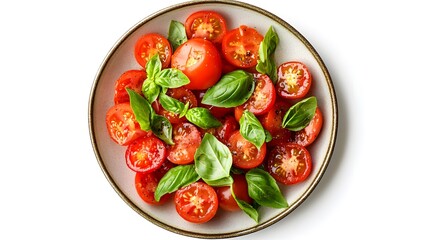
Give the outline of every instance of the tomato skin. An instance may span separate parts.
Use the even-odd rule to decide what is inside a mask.
[[[129,102],[122,103],[116,104],[109,109],[106,114],[106,123],[108,132],[110,136],[113,141],[120,145],[127,145],[131,142],[140,137],[149,135],[152,133],[145,131],[141,130],[140,126],[136,120],[133,112]]]
[[[264,37],[258,32],[254,29],[244,25],[239,26],[239,27],[227,32],[222,41],[222,53],[225,59],[231,64],[240,68],[251,68],[256,66],[259,55],[259,46],[262,41]]]
[[[259,150],[258,150],[256,146],[247,140],[240,134],[239,130],[236,130],[231,136],[228,141],[228,146],[231,152],[233,160],[233,166],[244,169],[249,169],[254,168],[262,164],[264,160],[266,153],[266,143],[263,144]]]
[[[185,28],[188,39],[195,38],[203,38],[208,40],[216,44],[221,42],[227,30],[225,18],[220,14],[214,11],[198,11],[188,16],[185,22]]]
[[[293,133],[293,137],[291,141],[298,144],[303,146],[307,146],[313,143],[318,136],[321,130],[323,123],[323,116],[321,110],[317,106],[315,114],[313,118],[310,122],[308,126],[301,130]]]
[[[173,126],[173,139],[174,145],[168,146],[167,159],[173,163],[178,164],[186,164],[194,162],[194,157],[195,153],[201,142],[201,137],[200,133],[197,128],[193,124],[189,123],[179,123]]]
[[[298,99],[304,97],[308,92],[311,87],[312,81],[312,76],[306,65],[300,62],[292,61],[281,64],[278,68],[278,80],[276,84],[277,92],[280,96],[286,99]]]
[[[283,99],[278,99],[275,103],[273,107],[266,113],[258,117],[262,125],[272,136],[272,141],[268,142],[268,146],[274,145],[280,142],[289,142],[291,137],[292,132],[287,129],[282,127],[283,118],[286,113],[291,106],[291,104],[282,100]]]
[[[161,140],[154,136],[149,136],[145,137],[142,137],[135,140],[129,144],[126,150],[125,155],[127,166],[132,170],[136,172],[149,173],[154,171],[160,168],[166,158],[166,146]]]
[[[267,170],[277,181],[286,185],[295,184],[304,181],[308,177],[311,172],[312,168],[312,159],[310,154],[306,148],[300,145],[292,143],[280,143],[273,147],[268,154],[267,161]]]
[[[190,222],[197,223],[204,223],[209,221],[215,216],[218,209],[218,200],[217,195],[214,189],[210,186],[203,182],[195,182],[176,191],[174,199],[175,205],[176,210],[181,217],[186,220]]]
[[[167,90],[166,95],[176,99],[185,104],[189,102],[189,108],[197,107],[198,103],[198,101],[196,97],[192,91],[183,87],[178,87],[180,88],[172,88]],[[168,111],[164,109],[161,105],[157,99],[152,105],[156,113],[165,117],[169,120],[171,124],[175,124],[186,121],[186,118],[179,118],[179,114],[176,114]]]
[[[227,211],[237,211],[241,210],[231,193],[231,189],[230,186],[224,186],[216,188],[216,192],[218,197],[219,205],[221,208]],[[254,201],[252,199],[248,193],[248,187],[247,182],[244,175],[240,174],[234,174],[232,176],[234,180],[232,187],[235,195],[238,199],[242,200],[250,204]]]
[[[228,144],[229,139],[235,131],[239,129],[239,124],[232,115],[228,115],[224,117],[220,119],[219,119],[222,124],[222,125],[216,128],[204,129],[200,129],[201,133],[202,137],[203,137],[205,133],[210,133],[215,136],[218,140],[225,144]]]
[[[220,55],[217,49],[212,42],[201,38],[193,38],[178,47],[174,53],[171,60],[171,67],[181,70],[189,79],[190,83],[186,85],[186,88],[193,90],[205,90],[212,86],[220,79],[222,72],[222,63]]]
[[[158,53],[162,64],[162,68],[167,68],[170,64],[172,52],[172,48],[168,40],[162,35],[155,33],[149,33],[140,37],[137,41],[135,45],[134,52],[134,56],[137,62],[145,69],[147,63],[151,57]]]
[[[149,204],[154,205],[161,205],[168,201],[171,197],[172,194],[166,194],[161,197],[159,202],[155,200],[154,194],[157,186],[159,182],[162,177],[155,171],[156,172],[149,173],[145,173],[137,172],[135,178],[135,188],[138,194],[143,201]]]
[[[120,75],[115,84],[114,103],[116,104],[125,102],[129,102],[129,96],[125,88],[129,88],[140,94],[142,94],[142,85],[144,81],[146,78],[146,72],[141,70],[129,70]]]

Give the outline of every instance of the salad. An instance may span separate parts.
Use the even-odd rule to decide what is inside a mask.
[[[113,104],[106,114],[106,125],[112,141],[124,147],[124,162],[135,175],[135,188],[144,203],[155,205],[174,203],[178,214],[187,221],[195,223],[206,223],[222,209],[226,211],[243,211],[258,223],[260,207],[289,208],[288,203],[278,185],[294,185],[306,180],[312,170],[312,159],[307,147],[316,140],[323,125],[323,115],[317,104],[317,98],[309,95],[313,79],[310,71],[306,65],[298,60],[278,64],[274,58],[277,45],[280,40],[274,28],[270,27],[264,35],[248,25],[230,26],[219,12],[207,10],[196,12],[186,17],[184,22],[171,20],[168,33],[149,32],[141,36],[135,44],[134,57],[141,68],[128,70],[118,77],[115,86]]]

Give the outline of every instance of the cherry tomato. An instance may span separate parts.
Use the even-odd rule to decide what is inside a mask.
[[[146,75],[145,71],[139,70],[129,70],[125,72],[117,79],[117,80],[115,84],[114,103],[116,104],[125,102],[129,102],[129,96],[125,88],[129,88],[140,94],[142,94],[142,85],[145,79],[146,79]]]
[[[308,126],[301,130],[293,133],[293,138],[292,142],[296,143],[303,146],[307,146],[314,142],[315,138],[316,139],[320,132],[323,124],[323,116],[320,109],[316,107],[316,111],[315,114],[313,118],[310,122]]]
[[[312,159],[310,154],[305,147],[297,144],[291,143],[281,143],[270,149],[272,150],[268,153],[267,162],[267,170],[277,181],[287,185],[294,184],[304,181],[309,175],[312,169]]]
[[[168,89],[167,94],[166,92],[167,95],[180,101],[185,104],[189,102],[189,108],[197,107],[198,103],[196,96],[194,95],[192,91],[188,89],[183,87],[178,87],[180,88],[174,88]],[[152,105],[156,113],[165,117],[169,120],[171,124],[177,124],[177,123],[186,121],[186,119],[184,118],[179,118],[179,114],[176,114],[172,112],[170,112],[164,109],[158,101],[155,101]]]
[[[259,55],[259,46],[262,41],[264,37],[258,32],[254,29],[243,25],[226,33],[223,39],[222,44],[222,52],[226,60],[233,65],[242,68],[248,68],[256,66]]]
[[[232,115],[228,115],[218,120],[220,120],[222,124],[223,125],[216,128],[205,129],[201,129],[202,136],[206,133],[210,133],[215,136],[218,140],[225,144],[227,144],[229,139],[235,131],[239,129],[239,124]]]
[[[187,18],[184,25],[185,25],[186,32],[188,39],[195,38],[203,38],[208,40],[214,43],[220,43],[227,31],[226,22],[223,16],[216,12],[212,11],[200,11],[192,14]]]
[[[278,68],[278,80],[276,86],[278,94],[282,97],[286,99],[296,99],[304,97],[308,92],[311,86],[312,80],[312,76],[306,65],[300,62],[293,61],[281,64]]]
[[[232,154],[233,161],[233,165],[239,168],[246,169],[250,169],[259,166],[264,160],[266,153],[266,143],[264,143],[258,151],[257,147],[254,144],[243,138],[238,129],[237,131],[232,134],[228,141],[228,146]]]
[[[222,209],[229,211],[236,211],[241,210],[231,193],[231,186],[225,186],[216,188],[216,192],[218,197],[219,205]],[[232,187],[235,195],[237,198],[250,204],[254,201],[250,197],[248,193],[248,187],[247,182],[244,175],[240,174],[234,174],[232,176],[234,180]]]
[[[137,172],[135,178],[135,188],[138,194],[143,201],[149,204],[154,205],[161,205],[168,201],[168,200],[171,196],[171,194],[166,194],[161,197],[159,202],[155,200],[154,193],[162,176],[158,175],[157,176],[157,171],[150,173],[145,173]]]
[[[169,66],[171,59],[172,52],[172,48],[168,40],[163,36],[159,34],[155,33],[150,33],[140,37],[135,45],[134,56],[138,63],[145,69],[147,63],[151,57],[158,53],[162,64],[162,68],[165,68]]]
[[[120,145],[127,145],[131,142],[140,137],[150,135],[150,132],[148,132],[141,130],[140,126],[136,120],[133,112],[129,102],[122,103],[116,104],[109,109],[106,114],[106,123],[109,135],[114,141]]]
[[[210,186],[203,182],[195,182],[176,191],[174,199],[175,203],[176,210],[181,217],[186,220],[190,222],[197,223],[204,223],[208,221],[214,217],[217,211],[218,207],[218,199],[215,190]]]
[[[178,164],[187,164],[193,162],[195,153],[201,142],[201,137],[200,133],[197,128],[193,124],[189,123],[179,123],[173,126],[173,139],[174,145],[168,147],[168,152],[167,159],[173,163]]]
[[[166,158],[166,146],[161,140],[154,136],[148,136],[146,137],[138,138],[129,144],[127,148],[125,153],[127,166],[132,170],[138,172],[147,173],[152,172],[160,168]]]
[[[274,145],[279,142],[288,142],[291,136],[291,132],[287,129],[282,127],[282,123],[284,115],[292,105],[282,100],[277,100],[274,105],[272,109],[263,115],[260,116],[259,119],[263,127],[271,134],[272,140],[268,144],[269,146]]]
[[[193,90],[203,90],[212,86],[220,79],[222,71],[222,63],[220,55],[217,49],[212,42],[201,38],[193,38],[178,47],[172,56],[171,65],[172,68],[176,68],[182,71],[189,79],[190,83],[186,85],[186,88]]]
[[[196,98],[197,96],[198,105],[202,107],[207,108],[215,117],[220,118],[232,113],[233,109],[234,108],[215,107],[217,106],[208,105],[201,103],[202,99],[204,96],[206,91],[200,91],[196,90],[198,91],[194,91]]]

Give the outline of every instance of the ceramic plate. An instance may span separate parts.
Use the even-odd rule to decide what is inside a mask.
[[[240,2],[230,1],[192,1],[172,6],[150,15],[134,26],[122,36],[107,55],[100,68],[94,81],[89,104],[89,126],[92,143],[96,157],[104,174],[114,189],[129,206],[146,219],[159,226],[170,231],[187,236],[203,238],[217,238],[234,237],[251,233],[267,227],[284,218],[301,204],[315,188],[328,166],[335,144],[337,124],[337,104],[333,84],[327,69],[318,53],[301,34],[284,20],[258,7]],[[317,97],[319,106],[324,114],[324,123],[323,128],[317,140],[308,148],[312,155],[314,168],[310,176],[305,182],[288,187],[281,187],[290,207],[285,209],[260,208],[260,220],[258,224],[241,211],[232,213],[224,212],[217,214],[215,218],[204,224],[193,224],[185,221],[175,212],[174,203],[168,203],[160,207],[144,204],[134,189],[134,173],[126,166],[124,158],[125,148],[114,143],[110,138],[106,129],[105,118],[107,110],[113,105],[114,84],[118,77],[127,70],[141,68],[135,60],[133,54],[134,44],[141,35],[151,32],[157,32],[167,36],[170,21],[175,20],[183,22],[188,15],[199,10],[215,10],[222,14],[227,20],[229,30],[243,24],[257,29],[261,34],[265,34],[269,27],[273,26],[279,35],[280,41],[275,54],[277,63],[295,60],[304,62],[309,68],[313,76],[313,85],[309,94]]]

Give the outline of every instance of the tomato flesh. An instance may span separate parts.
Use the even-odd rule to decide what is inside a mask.
[[[266,113],[260,116],[259,119],[262,125],[272,136],[272,140],[267,144],[270,146],[274,145],[280,142],[289,142],[292,134],[288,129],[282,127],[282,122],[284,116],[290,107],[292,105],[282,100],[277,100],[271,110]]]
[[[189,123],[180,123],[173,126],[173,137],[174,145],[168,147],[167,159],[173,163],[178,164],[186,164],[194,162],[194,157],[195,153],[201,142],[201,136],[198,130],[193,124]]]
[[[220,43],[222,40],[227,30],[226,22],[223,16],[216,12],[212,11],[200,11],[192,14],[186,19],[185,23],[185,27],[188,39],[195,38],[203,38],[208,40],[214,43]]]
[[[142,85],[145,79],[146,79],[146,75],[145,71],[139,70],[129,70],[125,72],[117,79],[117,80],[115,84],[114,103],[116,104],[125,102],[129,102],[129,96],[125,88],[129,88],[140,94],[142,93]]]
[[[127,166],[132,170],[138,172],[147,173],[152,172],[158,169],[166,159],[166,146],[161,140],[154,136],[145,137],[139,138],[135,140],[129,144],[125,153]]]
[[[293,132],[292,142],[296,143],[303,146],[307,146],[314,142],[316,138],[317,138],[321,130],[323,123],[323,116],[321,110],[317,107],[316,110],[315,114],[313,118],[307,126],[303,129],[297,132]]]
[[[154,205],[161,205],[168,201],[168,200],[171,196],[171,194],[166,194],[161,197],[159,201],[156,201],[154,195],[155,191],[162,176],[161,176],[155,172],[149,173],[145,173],[137,172],[135,178],[135,188],[138,194],[143,201],[149,204]]]
[[[231,152],[233,160],[233,165],[239,168],[246,169],[250,169],[259,166],[263,162],[266,152],[266,143],[264,143],[258,151],[257,147],[253,144],[240,135],[239,129],[237,131],[232,134],[228,141],[228,146]]]
[[[312,76],[306,65],[300,62],[293,61],[281,64],[278,68],[278,80],[276,85],[278,94],[282,97],[286,99],[298,99],[304,97],[308,92],[311,86],[312,80]]]
[[[145,69],[147,63],[154,55],[158,53],[162,64],[162,68],[167,68],[170,64],[172,52],[172,48],[168,40],[163,36],[159,34],[155,33],[151,33],[144,35],[139,38],[135,45],[134,54],[136,61]]]

